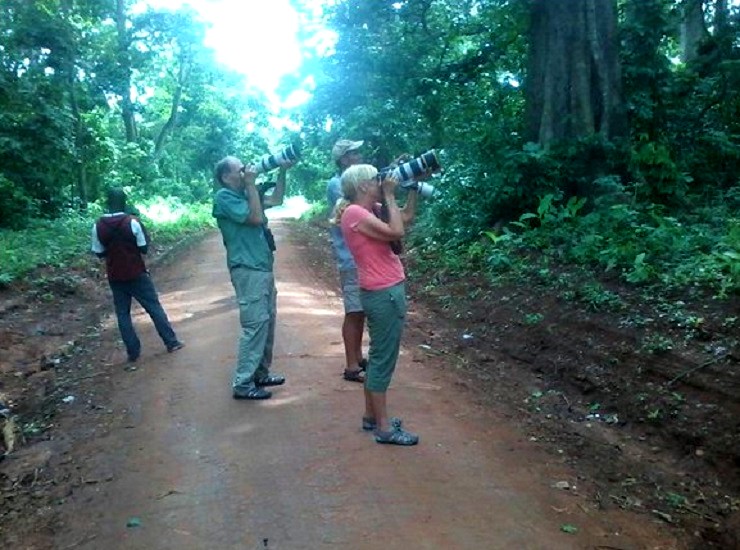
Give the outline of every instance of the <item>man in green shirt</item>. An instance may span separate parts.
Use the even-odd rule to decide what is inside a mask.
[[[270,373],[274,339],[276,312],[276,290],[273,269],[273,252],[275,247],[264,210],[282,203],[285,185],[285,172],[290,165],[280,167],[276,186],[272,194],[261,198],[255,180],[258,173],[235,157],[229,156],[218,162],[215,168],[215,179],[221,187],[214,196],[213,215],[217,220],[227,254],[227,264],[239,305],[241,331],[238,348],[237,363],[232,380],[233,398],[238,399],[267,399],[273,394],[264,387],[281,385],[286,381],[284,376]]]

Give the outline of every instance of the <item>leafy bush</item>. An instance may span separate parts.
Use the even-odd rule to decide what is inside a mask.
[[[507,273],[535,281],[543,270],[549,274],[548,262],[555,261],[561,266],[585,267],[592,273],[617,273],[624,282],[634,285],[648,285],[665,293],[688,288],[699,288],[711,291],[719,298],[725,298],[740,291],[740,220],[730,213],[731,201],[723,201],[725,205],[716,204],[684,213],[681,218],[666,215],[666,209],[663,205],[649,204],[639,207],[622,204],[598,208],[582,216],[586,203],[583,198],[572,197],[564,203],[552,194],[542,196],[535,212],[523,213],[518,219],[498,230],[486,230],[477,238],[467,242],[443,241],[431,231],[414,231],[413,239],[419,260],[419,269],[443,269],[459,275],[483,271],[495,278]],[[578,298],[596,309],[606,306],[612,309],[620,307],[620,299],[594,283],[575,291],[567,291],[572,298]]]
[[[8,230],[0,232],[0,279],[7,285],[20,278],[35,268],[45,266],[57,268],[66,268],[77,258],[88,253],[90,245],[90,232],[93,219],[70,211],[65,217],[57,220],[31,220],[25,229],[17,231]]]
[[[27,222],[36,212],[36,206],[35,201],[24,193],[23,189],[16,185],[0,173],[0,227],[12,229],[19,229],[25,226]]]
[[[651,141],[643,141],[636,146],[632,155],[633,163],[632,170],[639,182],[636,186],[636,191],[639,198],[646,201],[654,201],[658,200],[667,202],[680,203],[685,197],[691,178],[686,174],[682,173],[677,164],[672,158],[669,147],[663,143]]]

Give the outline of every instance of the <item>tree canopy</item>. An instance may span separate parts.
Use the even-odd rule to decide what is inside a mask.
[[[133,197],[169,193],[186,201],[201,200],[210,195],[212,164],[226,154],[236,152],[257,155],[265,150],[265,140],[247,131],[250,123],[258,127],[267,125],[267,101],[256,92],[248,92],[243,76],[224,69],[214,59],[214,53],[203,45],[205,26],[191,10],[134,12],[130,0],[42,0],[35,2],[8,0],[0,13],[0,55],[0,226],[21,227],[32,217],[55,217],[68,208],[81,208],[102,196],[106,187],[116,185],[131,188]]]
[[[304,159],[293,171],[293,190],[317,201],[324,197],[323,185],[333,169],[329,156],[332,143],[342,137],[366,140],[369,161],[383,167],[401,153],[417,154],[436,147],[444,164],[437,200],[424,206],[431,236],[456,247],[474,241],[490,230],[537,209],[545,195],[564,202],[574,197],[587,199],[584,212],[594,209],[601,198],[682,210],[713,199],[731,210],[739,208],[740,126],[740,8],[728,0],[378,0],[339,0],[326,3],[322,11],[306,0],[292,0],[302,22],[304,65],[282,82],[283,93],[310,78],[315,82],[311,100],[288,113],[301,129],[299,134],[282,136],[286,142],[301,138]],[[0,21],[0,226],[21,227],[33,217],[54,217],[98,199],[111,184],[129,187],[134,197],[162,194],[197,203],[210,197],[212,163],[226,154],[261,156],[268,149],[263,132],[271,115],[265,98],[237,74],[222,67],[202,41],[207,27],[191,9],[140,12],[131,0],[5,0]],[[328,52],[317,49],[318,31],[331,28],[338,39]]]

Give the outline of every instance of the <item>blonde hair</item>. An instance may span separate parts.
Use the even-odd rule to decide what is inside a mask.
[[[349,167],[341,174],[341,187],[343,198],[339,199],[334,207],[332,216],[330,222],[336,225],[340,223],[342,215],[348,206],[356,201],[358,196],[360,185],[375,179],[378,173],[377,167],[367,164],[357,164]]]

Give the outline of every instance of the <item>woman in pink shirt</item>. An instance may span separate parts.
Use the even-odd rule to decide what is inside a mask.
[[[366,164],[350,166],[342,175],[341,180],[344,199],[338,206],[335,217],[357,265],[362,305],[366,316],[370,341],[367,371],[365,381],[365,412],[362,422],[363,430],[374,430],[376,442],[400,445],[415,445],[419,439],[417,435],[403,430],[400,419],[387,417],[386,395],[398,358],[406,310],[405,273],[399,257],[392,251],[390,244],[404,236],[404,224],[413,219],[417,198],[417,191],[409,191],[407,203],[402,211],[395,201],[396,178],[389,176],[379,183],[377,168]],[[381,199],[387,204],[388,220],[383,222],[377,214]]]

